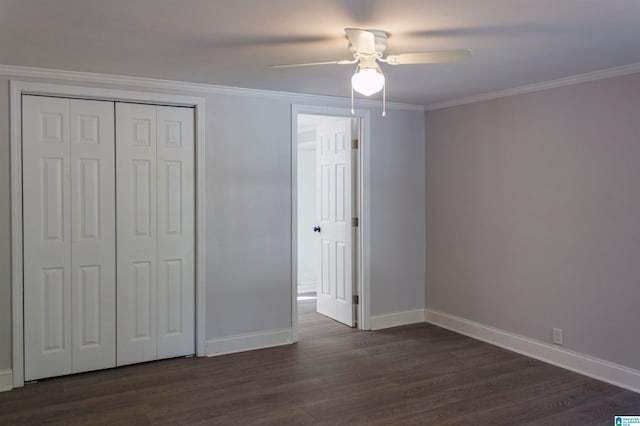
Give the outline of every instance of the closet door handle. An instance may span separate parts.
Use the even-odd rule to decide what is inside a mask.
[[[317,233],[321,232],[321,227],[319,226],[315,226],[313,229],[314,232],[319,232]]]

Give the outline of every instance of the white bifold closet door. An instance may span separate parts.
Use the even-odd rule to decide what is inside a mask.
[[[30,380],[110,367],[116,365],[115,336],[115,225],[114,110],[112,102],[76,100],[23,95],[23,170],[24,306],[25,380]]]
[[[189,108],[156,106],[23,95],[23,125],[24,327],[25,381],[195,353],[195,228],[194,111]]]
[[[195,218],[194,169],[194,111],[190,108],[171,107],[121,103],[116,103],[117,163],[116,191],[117,195],[117,364],[122,365],[195,353],[195,307],[194,222]]]

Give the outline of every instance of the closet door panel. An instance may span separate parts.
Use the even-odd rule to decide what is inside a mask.
[[[117,366],[157,359],[157,246],[156,125],[156,106],[121,103],[116,103],[116,146],[117,244]]]
[[[193,108],[166,107],[158,106],[157,111],[157,129],[158,141],[157,145],[158,223],[158,358],[165,358],[193,354],[195,350],[195,281],[194,248],[195,197],[194,140],[194,112]]]
[[[24,309],[25,381],[72,373],[71,308],[71,235],[70,178],[69,100],[34,96],[23,96],[23,171]]]
[[[79,372],[114,367],[116,351],[115,302],[116,289],[115,264],[115,162],[114,103],[102,101],[70,100],[70,115],[71,167],[72,253],[72,274],[73,372]]]

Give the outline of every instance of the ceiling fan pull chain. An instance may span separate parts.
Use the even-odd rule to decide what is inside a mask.
[[[354,108],[354,90],[352,86],[351,93],[351,111],[352,115],[355,115]]]
[[[386,115],[386,82],[385,85],[383,87],[383,109],[382,116],[385,117]]]

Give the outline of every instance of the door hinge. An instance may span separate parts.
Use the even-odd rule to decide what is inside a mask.
[[[358,227],[359,225],[359,221],[358,217],[354,217],[353,219],[352,217],[352,226],[354,227]]]
[[[353,300],[353,304],[355,305],[358,305],[359,303],[359,295],[354,295],[352,296]]]
[[[353,139],[352,142],[352,149],[358,149],[359,142],[358,139]]]

